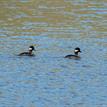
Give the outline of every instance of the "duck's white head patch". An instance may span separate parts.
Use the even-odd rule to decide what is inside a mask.
[[[32,48],[29,48],[29,50],[32,50]]]
[[[74,50],[74,52],[79,52],[79,50]]]

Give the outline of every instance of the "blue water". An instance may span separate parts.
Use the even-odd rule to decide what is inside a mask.
[[[91,106],[97,107],[101,106],[102,107],[106,107],[107,103],[106,101],[107,97],[106,95],[107,91],[106,89],[107,87],[106,82],[107,84],[107,79],[106,64],[107,66],[106,54],[107,50],[105,48],[107,47],[97,44],[98,41],[101,42],[101,40],[94,39],[84,40],[83,41],[79,40],[72,40],[63,38],[59,39],[54,38],[37,36],[36,37],[30,36],[26,37],[24,37],[17,39],[9,38],[8,42],[5,38],[0,40],[1,43],[0,48],[2,50],[0,53],[0,107],[37,107],[74,107],[93,107]],[[29,47],[25,45],[29,45],[32,38],[33,38],[32,42],[35,46],[38,45],[36,49],[35,55],[37,55],[34,57],[21,57],[17,56],[18,52],[25,50]],[[69,53],[71,53],[73,49],[76,46],[80,46],[82,51],[80,60],[74,60],[64,59],[63,57]],[[21,39],[24,38],[26,42],[24,44],[24,42],[20,45]],[[102,42],[106,41],[102,39]],[[8,44],[8,46],[5,45]]]
[[[23,26],[14,26],[10,27],[4,22],[1,23],[4,24],[4,27],[0,29],[0,88],[0,107],[107,107],[107,35],[106,37],[107,32],[106,30],[102,30],[107,25],[105,22],[107,21],[104,16],[106,13],[101,14],[101,16],[97,16],[97,14],[74,14],[79,17],[77,19],[77,26],[72,26],[66,24],[66,27],[63,27],[64,23],[58,23],[58,27],[59,25],[63,26],[59,28],[57,27],[48,26],[49,23],[45,22],[37,22],[33,23],[29,22],[23,23]],[[65,59],[64,56],[73,53],[74,47],[80,47],[82,52],[80,53],[81,59],[77,60],[71,59]],[[25,56],[23,57],[17,56],[20,52],[27,51],[30,45],[34,45],[36,49],[34,57],[29,57]],[[39,31],[25,32],[24,30],[34,29],[38,29],[41,28],[47,31],[40,33]],[[82,21],[78,19],[82,17],[88,17]],[[93,30],[94,28],[98,29],[99,25],[102,29],[99,30]],[[22,31],[17,32],[16,29],[18,30],[22,29]],[[22,2],[27,2],[26,0],[22,0]],[[66,0],[66,2],[71,2],[70,0]],[[82,2],[85,0],[79,0]],[[93,19],[94,16],[97,19]],[[100,20],[100,18],[105,20]],[[102,10],[106,8],[102,8]]]

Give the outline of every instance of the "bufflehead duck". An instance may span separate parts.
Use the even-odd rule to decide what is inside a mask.
[[[23,52],[18,55],[21,56],[33,56],[35,55],[31,52],[36,49],[33,47],[35,46],[29,46],[28,52]]]
[[[71,55],[66,55],[65,58],[74,59],[72,58],[77,59],[81,57],[77,55],[79,54],[77,53],[81,52],[80,48],[78,47],[76,47],[74,51],[74,55],[70,54]]]

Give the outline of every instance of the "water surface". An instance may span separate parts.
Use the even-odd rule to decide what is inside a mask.
[[[106,0],[91,0],[80,0],[76,1],[72,0],[42,0],[18,0],[20,1],[12,0],[1,0],[0,3],[0,50],[1,48],[0,55],[0,107],[107,107],[107,68],[106,70],[107,62],[107,8],[107,4]],[[82,59],[78,60],[72,60],[63,58],[65,55],[73,53],[74,47],[80,47],[82,52],[80,55]],[[23,51],[27,51],[29,45],[34,45],[36,49],[35,57],[20,57],[16,55]]]

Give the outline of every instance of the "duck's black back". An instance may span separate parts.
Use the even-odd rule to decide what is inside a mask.
[[[29,52],[22,52],[24,53],[20,53],[19,56],[34,56],[34,54],[30,54]]]
[[[77,55],[75,55],[69,54],[71,55],[67,55],[63,58],[75,59],[79,59],[81,57]]]

